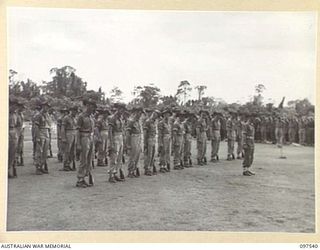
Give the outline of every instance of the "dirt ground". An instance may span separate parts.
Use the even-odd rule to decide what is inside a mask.
[[[279,159],[279,150],[275,145],[261,144],[256,144],[255,157],[252,170],[256,172],[255,176],[250,177],[242,176],[241,160],[226,161],[226,142],[221,142],[220,157],[222,162],[180,170],[173,170],[169,173],[152,176],[143,176],[133,179],[127,179],[124,183],[108,184],[106,174],[108,167],[96,167],[93,171],[95,179],[95,186],[91,188],[81,189],[75,187],[76,179],[76,172],[60,172],[61,165],[56,158],[49,159],[49,175],[36,176],[32,160],[31,141],[25,141],[25,166],[18,168],[18,178],[9,180],[8,186],[7,231],[76,230],[176,230],[187,231],[192,230],[215,231],[276,232],[315,232],[314,148],[289,146],[283,148],[288,159]],[[56,153],[56,142],[53,141],[54,153]],[[208,142],[207,156],[209,156],[210,147]],[[193,144],[193,158],[195,155],[195,144]]]

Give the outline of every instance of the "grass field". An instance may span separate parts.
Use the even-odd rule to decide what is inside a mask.
[[[122,183],[111,184],[107,182],[107,173],[108,167],[96,167],[93,171],[95,179],[95,186],[91,188],[81,189],[75,187],[76,179],[76,172],[60,172],[61,165],[56,158],[49,159],[49,167],[50,175],[35,176],[35,168],[32,164],[32,148],[31,141],[27,140],[25,144],[25,166],[18,168],[18,178],[9,180],[8,186],[7,231],[51,230],[178,230],[185,231],[194,230],[217,231],[274,232],[315,232],[314,148],[289,146],[283,148],[288,159],[279,159],[279,150],[276,146],[267,144],[256,144],[254,164],[252,170],[256,172],[255,176],[247,177],[242,175],[242,160],[226,161],[226,142],[221,143],[220,155],[221,163],[210,163],[205,166],[197,166],[182,170],[174,170],[169,173],[149,177],[145,176],[133,179],[127,179]],[[55,154],[56,152],[56,141],[52,142]],[[210,147],[208,142],[207,156],[210,155]],[[195,143],[193,142],[193,158],[195,154]],[[140,165],[141,170],[143,165],[141,160]]]

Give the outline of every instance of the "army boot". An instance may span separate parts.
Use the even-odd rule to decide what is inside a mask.
[[[125,181],[125,177],[122,169],[118,170],[120,171],[120,180],[121,178],[124,182]]]
[[[140,172],[139,168],[136,168],[136,172],[135,175],[134,173],[135,177],[140,177]]]
[[[167,168],[164,169],[168,172],[172,171],[171,170],[171,168],[170,163],[167,163]]]
[[[72,165],[72,169],[70,170],[75,171],[76,171],[76,167],[75,160],[73,160]]]
[[[47,162],[45,162],[44,167],[42,170],[42,173],[47,174],[49,173],[48,168]]]
[[[125,180],[120,178],[115,174],[114,173],[114,178],[117,182],[121,182]]]

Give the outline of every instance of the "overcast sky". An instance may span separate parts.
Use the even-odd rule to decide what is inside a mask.
[[[254,93],[254,85],[263,83],[267,88],[264,94],[266,102],[272,101],[278,104],[285,95],[287,100],[307,98],[314,104],[314,90],[316,70],[316,12],[201,12],[105,10],[22,8],[8,8],[8,28],[9,68],[18,71],[20,79],[30,78],[38,82],[52,79],[48,72],[51,68],[69,65],[77,69],[76,74],[88,82],[88,88],[96,90],[101,86],[107,94],[115,86],[119,86],[129,100],[134,85],[146,85],[153,83],[160,88],[162,94],[175,94],[179,82],[186,79],[193,85],[208,85],[205,95],[221,98],[228,102],[246,102]],[[196,92],[193,91],[192,97],[196,98]]]

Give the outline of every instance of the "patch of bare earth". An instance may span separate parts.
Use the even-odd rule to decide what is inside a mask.
[[[250,177],[242,176],[242,160],[226,161],[226,143],[222,141],[220,152],[221,163],[209,163],[205,166],[196,166],[182,170],[173,170],[168,173],[150,177],[142,175],[140,178],[128,179],[123,183],[111,184],[107,182],[107,174],[108,167],[96,167],[93,171],[95,179],[95,186],[91,188],[81,189],[75,187],[76,179],[76,172],[63,172],[58,170],[63,166],[54,158],[49,160],[49,175],[36,176],[32,162],[31,141],[26,141],[25,146],[25,167],[18,167],[18,179],[9,179],[8,190],[7,231],[78,230],[183,230],[267,232],[315,232],[314,153],[314,148],[287,146],[284,149],[287,159],[279,159],[279,151],[274,145],[256,144],[254,164],[252,170],[256,172],[255,176]],[[195,163],[196,148],[193,142],[193,162]],[[207,158],[210,159],[210,147],[208,142]],[[141,160],[140,170],[144,164]]]

